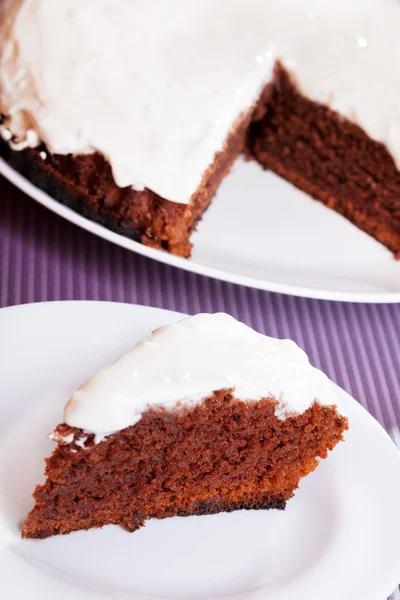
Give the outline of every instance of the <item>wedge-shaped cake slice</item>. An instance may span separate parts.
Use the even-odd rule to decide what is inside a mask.
[[[265,337],[225,314],[199,314],[158,330],[81,386],[65,406],[64,420],[50,436],[58,445],[47,462],[45,483],[34,491],[35,505],[23,526],[22,537],[38,538],[111,524],[123,524],[130,532],[139,529],[147,519],[206,514],[243,509],[283,508],[298,486],[300,478],[311,472],[342,438],[348,424],[346,417],[341,414],[334,387],[322,372],[311,366],[306,355],[294,342]]]

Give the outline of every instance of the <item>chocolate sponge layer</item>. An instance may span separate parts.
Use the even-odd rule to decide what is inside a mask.
[[[276,401],[272,398],[243,402],[234,398],[230,390],[220,390],[193,407],[182,406],[172,410],[153,408],[144,412],[139,422],[95,444],[94,436],[63,424],[56,429],[60,442],[47,462],[45,483],[34,491],[35,505],[24,524],[21,536],[29,538],[41,538],[109,524],[123,524],[130,532],[139,529],[147,519],[207,514],[244,509],[283,508],[298,486],[299,480],[317,467],[319,458],[324,458],[342,438],[343,431],[348,428],[347,419],[339,414],[336,409],[315,403],[303,414],[280,420],[275,416]],[[69,443],[62,442],[71,433],[74,439]]]

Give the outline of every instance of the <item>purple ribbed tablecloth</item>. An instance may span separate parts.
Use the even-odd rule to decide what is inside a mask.
[[[113,245],[63,220],[42,207],[0,178],[0,306],[51,300],[104,300],[143,304],[190,313],[226,311],[261,332],[276,337],[293,338],[309,355],[312,363],[325,371],[328,376],[361,402],[388,432],[400,448],[400,305],[368,305],[311,300],[269,293],[206,278],[153,261]],[[400,600],[400,587],[390,598]]]

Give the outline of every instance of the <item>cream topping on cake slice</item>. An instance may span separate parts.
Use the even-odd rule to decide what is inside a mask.
[[[338,405],[338,398],[333,384],[322,372],[311,365],[306,354],[292,340],[280,340],[262,335],[225,313],[205,314],[190,317],[173,324],[159,328],[129,351],[78,388],[65,407],[64,423],[97,434],[114,432],[135,424],[147,408],[160,405],[173,409],[178,404],[193,404],[221,389],[233,389],[234,397],[243,401],[272,397],[277,400],[275,415],[282,420],[294,413],[301,414],[316,401],[323,405]]]
[[[65,154],[100,152],[109,160],[116,184],[141,190],[146,187],[164,198],[180,203],[188,203],[218,151],[222,149],[232,126],[254,106],[264,85],[272,79],[276,61],[280,60],[306,96],[333,109],[362,127],[370,137],[385,144],[400,166],[400,77],[398,73],[398,43],[400,27],[400,4],[394,0],[222,0],[112,0],[3,0],[1,4],[0,112],[9,117],[2,125],[3,138],[15,135],[13,143],[18,150],[44,141],[50,152]]]

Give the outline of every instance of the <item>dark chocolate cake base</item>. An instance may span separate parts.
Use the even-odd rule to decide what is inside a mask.
[[[275,416],[276,401],[270,398],[245,402],[234,399],[230,390],[221,390],[192,407],[181,406],[171,410],[159,407],[146,410],[137,424],[111,435],[96,444],[94,436],[63,424],[56,428],[57,447],[47,462],[45,483],[34,491],[35,505],[23,525],[22,536],[28,538],[42,538],[110,524],[122,524],[129,532],[138,529],[147,519],[177,516],[201,515],[245,509],[283,508],[298,486],[300,479],[315,469],[319,458],[325,458],[340,440],[348,426],[347,419],[339,414],[336,409],[315,403],[303,414],[280,420]]]

